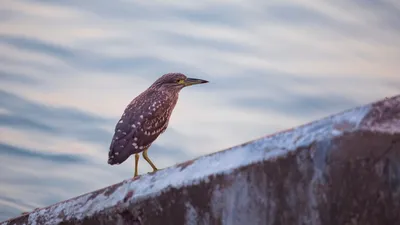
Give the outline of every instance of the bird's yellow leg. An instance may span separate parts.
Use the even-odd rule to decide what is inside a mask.
[[[157,171],[158,170],[157,168],[148,157],[147,154],[147,152],[148,148],[144,150],[142,154],[144,159],[149,163],[153,170],[153,172]]]
[[[134,177],[137,177],[138,175],[138,163],[140,155],[137,153],[135,155],[135,166]]]

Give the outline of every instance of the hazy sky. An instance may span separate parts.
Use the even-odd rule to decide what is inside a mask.
[[[108,149],[115,125],[127,104],[162,74],[170,72],[182,72],[188,76],[209,80],[210,83],[183,89],[167,130],[149,149],[149,156],[158,167],[162,168],[308,122],[347,109],[400,93],[400,0],[339,0],[331,1],[305,0],[240,0],[226,1],[222,0],[190,1],[67,0],[63,1],[2,0],[0,9],[0,221],[13,216],[113,184],[133,176],[133,156],[119,166],[107,165]],[[141,158],[139,174],[151,171],[150,166]]]

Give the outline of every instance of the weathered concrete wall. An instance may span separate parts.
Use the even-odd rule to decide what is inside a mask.
[[[297,128],[272,135],[223,151],[212,154],[165,169],[154,174],[143,175],[135,180],[130,180],[50,206],[2,223],[2,225],[21,224],[96,224],[110,224],[115,225],[130,224],[163,225],[198,224],[255,225],[259,224],[276,225],[357,225],[391,225],[400,224],[400,96],[388,99],[341,113]]]

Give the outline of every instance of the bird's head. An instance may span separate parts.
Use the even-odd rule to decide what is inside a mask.
[[[150,88],[153,88],[161,90],[176,90],[178,91],[185,87],[194,85],[199,84],[208,83],[208,81],[200,79],[194,78],[189,78],[184,75],[185,74],[179,73],[167,73],[169,74],[165,74],[158,79],[152,84]]]

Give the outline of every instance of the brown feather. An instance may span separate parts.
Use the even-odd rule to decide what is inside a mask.
[[[133,100],[126,108],[115,128],[115,132],[110,146],[109,157],[109,161],[114,164],[119,164],[125,161],[130,155],[141,152],[147,148],[156,140],[159,135],[165,131],[168,125],[169,119],[178,99],[178,92],[171,92],[148,89]]]

